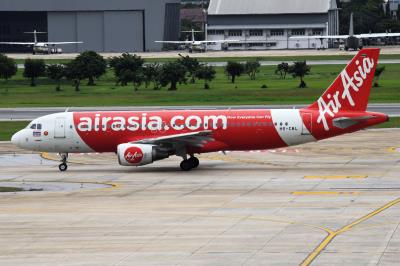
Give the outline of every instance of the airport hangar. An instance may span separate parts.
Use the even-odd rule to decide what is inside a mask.
[[[220,0],[211,0],[208,11],[207,22],[207,36],[208,40],[239,40],[239,42],[233,42],[226,45],[221,43],[207,46],[211,50],[220,50],[225,47],[230,50],[285,49],[308,49],[321,47],[321,41],[318,39],[300,40],[290,39],[291,36],[318,35],[339,35],[339,15],[336,0],[252,0],[242,1]],[[324,49],[330,46],[327,41],[323,41],[322,46]]]
[[[85,44],[62,46],[64,52],[81,52],[87,50],[93,50],[99,52],[131,52],[158,51],[162,50],[162,44],[155,43],[156,40],[178,40],[180,32],[180,0],[154,0],[150,1],[142,0],[98,0],[94,1],[88,0],[70,0],[66,1],[58,0],[1,0],[0,11],[0,42],[15,41],[33,42],[33,35],[24,33],[36,30],[48,33],[38,35],[39,41],[83,41]],[[16,52],[31,51],[28,47],[4,46],[0,47],[0,52]]]

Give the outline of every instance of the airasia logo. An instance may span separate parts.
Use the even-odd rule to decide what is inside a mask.
[[[124,154],[124,157],[127,162],[132,164],[136,164],[140,163],[143,159],[144,156],[142,151],[140,148],[136,147],[131,147],[127,149]]]
[[[346,69],[342,71],[341,75],[340,75],[343,88],[343,92],[337,91],[332,95],[328,94],[326,100],[322,97],[318,100],[319,114],[318,121],[317,119],[318,124],[322,123],[326,132],[330,130],[327,120],[327,116],[334,118],[341,109],[343,104],[346,100],[352,107],[356,106],[353,96],[359,92],[364,83],[368,76],[373,70],[375,66],[375,62],[373,58],[365,57],[362,62],[356,59],[356,71],[350,76]]]

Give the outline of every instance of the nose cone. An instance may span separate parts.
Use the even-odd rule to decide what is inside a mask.
[[[20,131],[16,133],[12,136],[11,141],[14,145],[19,146],[21,141],[21,136],[22,132]]]

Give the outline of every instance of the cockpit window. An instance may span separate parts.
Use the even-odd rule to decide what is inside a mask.
[[[37,130],[41,130],[42,128],[42,124],[37,124]]]
[[[36,129],[36,124],[32,124],[34,125],[31,125],[30,129]]]

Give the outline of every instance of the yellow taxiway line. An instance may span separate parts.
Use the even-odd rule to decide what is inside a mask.
[[[60,162],[60,158],[55,158],[57,157],[50,156],[50,154],[46,152],[41,152],[43,153],[40,153],[41,158],[45,159],[46,160]],[[80,165],[87,165],[87,163],[80,162],[74,161],[68,161],[68,163],[70,163]],[[94,163],[90,163],[90,165],[99,165],[95,163]]]
[[[391,147],[387,148],[387,151],[395,153],[393,152],[395,152],[400,150],[400,147]]]
[[[303,266],[307,266],[311,264],[314,260],[331,242],[335,237],[350,230],[354,227],[363,222],[384,211],[393,206],[400,203],[400,198],[390,202],[378,209],[362,217],[347,225],[336,231],[331,231],[328,235],[319,245],[301,264]]]

